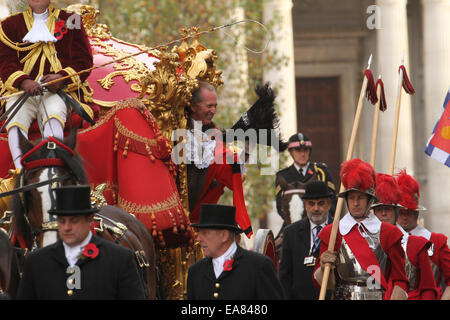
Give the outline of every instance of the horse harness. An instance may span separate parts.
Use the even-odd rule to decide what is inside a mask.
[[[138,264],[140,268],[149,267],[150,265],[145,255],[142,245],[140,245],[139,241],[132,241],[133,234],[125,225],[99,213],[94,214],[94,221],[96,225],[93,229],[97,232],[101,232],[102,233],[107,231],[110,236],[115,243],[118,244],[123,240],[125,241],[130,249],[134,251]]]

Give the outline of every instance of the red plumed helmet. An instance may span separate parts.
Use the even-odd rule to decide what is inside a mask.
[[[416,179],[414,179],[411,175],[407,174],[406,169],[404,169],[397,173],[396,176],[397,182],[399,186],[401,197],[399,204],[406,208],[410,210],[420,210],[418,203],[420,197],[419,184]]]
[[[388,205],[395,205],[399,203],[401,199],[401,193],[397,181],[393,176],[386,174],[380,173],[376,173],[376,184],[375,191],[376,195],[379,199],[379,205],[383,204]]]
[[[354,190],[360,191],[374,197],[375,179],[375,171],[370,164],[359,159],[351,159],[353,160],[346,161],[342,163],[342,167],[340,173],[340,177],[343,184],[346,189],[347,190],[339,195],[341,196],[349,191]]]

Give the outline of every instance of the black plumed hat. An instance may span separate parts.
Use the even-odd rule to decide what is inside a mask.
[[[271,129],[279,129],[279,119],[276,111],[274,105],[275,98],[276,96],[273,90],[270,86],[270,82],[263,85],[256,85],[255,92],[258,97],[257,101],[249,108],[231,128],[233,130],[241,129],[245,131],[251,129],[259,130],[264,129],[268,131],[267,139],[263,143],[274,147],[273,143],[276,138],[278,145],[278,151],[284,151],[287,147],[287,143],[282,141],[279,137],[274,135]],[[258,134],[258,144],[260,143]]]

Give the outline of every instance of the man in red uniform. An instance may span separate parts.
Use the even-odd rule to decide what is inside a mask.
[[[17,169],[21,168],[21,153],[18,136],[20,131],[26,137],[32,121],[38,120],[44,139],[51,135],[57,138],[63,139],[63,128],[68,115],[66,104],[61,96],[68,97],[63,93],[58,94],[58,90],[63,89],[76,101],[80,104],[82,111],[91,121],[94,117],[92,109],[81,101],[87,101],[93,94],[86,81],[90,73],[76,74],[80,71],[93,67],[93,58],[87,36],[79,16],[79,24],[75,23],[73,28],[69,29],[67,25],[67,21],[77,21],[71,13],[55,8],[50,4],[50,0],[28,0],[29,7],[27,11],[11,15],[2,21],[0,33],[0,76],[4,85],[1,90],[0,95],[5,96],[19,91],[23,91],[30,95],[15,115],[12,110],[7,128],[9,144],[13,160]],[[48,91],[42,89],[41,83],[52,81],[68,75],[74,76],[47,86]],[[13,107],[19,96],[8,98],[6,104],[6,110]]]
[[[396,226],[403,232],[402,245],[405,252],[406,263],[405,268],[406,274],[410,283],[408,295],[408,300],[436,300],[438,297],[438,290],[436,286],[429,256],[427,250],[431,246],[431,242],[422,237],[407,234],[400,226]],[[396,225],[399,208],[403,208],[398,205],[401,198],[401,194],[396,180],[393,176],[380,173],[376,175],[376,186],[375,191],[379,201],[371,207],[374,213],[380,221],[394,225]]]
[[[405,256],[401,245],[402,233],[398,228],[389,224],[380,222],[370,210],[371,206],[376,199],[374,192],[375,182],[375,171],[371,165],[358,159],[353,159],[343,163],[340,175],[341,180],[346,190],[338,195],[345,198],[349,212],[340,220],[334,251],[328,251],[328,246],[332,225],[326,226],[318,236],[321,240],[320,249],[320,259],[316,266],[313,276],[316,285],[320,287],[324,268],[326,263],[331,264],[331,271],[328,283],[328,289],[334,290],[334,300],[379,300],[384,299],[407,300],[407,295],[406,291],[409,284],[405,272]]]
[[[406,170],[402,170],[397,175],[397,179],[402,195],[401,199],[399,203],[403,207],[399,212],[398,224],[407,232],[415,236],[423,237],[432,242],[432,246],[429,248],[428,253],[431,259],[431,263],[436,283],[442,295],[440,299],[450,300],[450,251],[447,242],[447,237],[443,234],[431,232],[422,226],[418,224],[419,211],[425,210],[425,208],[419,206],[420,190],[419,182],[411,176],[407,174]],[[446,285],[442,288],[441,280]]]

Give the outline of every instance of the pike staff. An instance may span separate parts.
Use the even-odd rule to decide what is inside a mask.
[[[394,167],[395,161],[398,132],[400,113],[402,86],[406,93],[411,95],[415,93],[415,91],[408,77],[404,64],[404,54],[403,54],[401,67],[400,65],[399,70],[399,76],[397,92],[397,96],[396,105],[392,138],[391,152],[390,157],[389,174],[393,175],[394,171]]]
[[[374,111],[374,115],[372,133],[371,149],[370,158],[370,163],[373,167],[375,163],[376,150],[378,131],[379,113],[380,111],[384,112],[387,108],[385,97],[384,89],[384,85],[380,74],[376,83],[377,101],[375,105]]]
[[[372,55],[370,55],[367,68],[364,72],[364,77],[357,106],[350,141],[348,147],[346,158],[346,162],[351,159],[353,154],[356,137],[359,126],[362,110],[365,95],[370,100],[372,104],[376,102],[377,97],[375,87],[373,76],[370,67],[372,59]],[[335,213],[331,232],[329,241],[328,250],[333,252],[334,248],[340,219],[343,203],[343,198],[339,197],[338,200]],[[330,271],[330,264],[326,264],[324,269],[321,286],[319,297],[319,300],[324,300]],[[343,192],[345,188],[341,182],[339,193]]]

